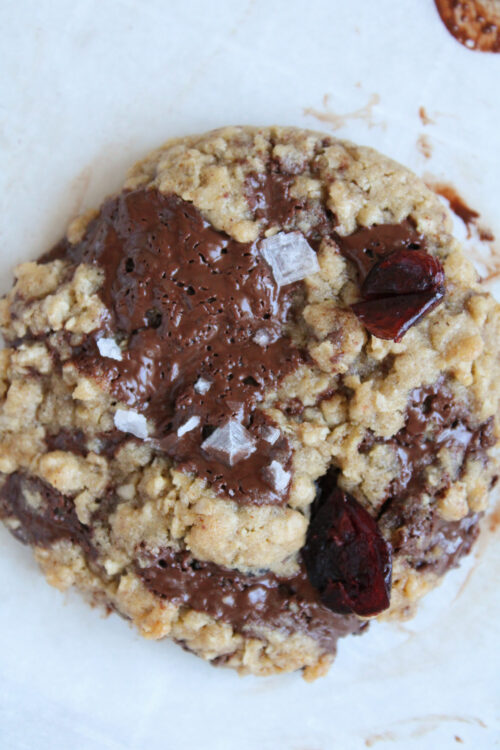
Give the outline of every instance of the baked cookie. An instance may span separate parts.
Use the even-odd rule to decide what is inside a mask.
[[[146,638],[168,637],[207,660],[259,675],[301,669],[309,680],[327,671],[340,636],[363,631],[371,618],[408,617],[421,597],[470,549],[498,471],[500,306],[479,286],[477,274],[450,233],[450,219],[438,199],[409,171],[370,149],[300,129],[237,127],[170,141],[132,169],[122,191],[104,202],[100,210],[74,220],[64,240],[38,261],[17,266],[15,287],[1,303],[0,318],[7,346],[1,353],[0,517],[15,537],[30,545],[49,582],[62,589],[73,586],[132,621]]]

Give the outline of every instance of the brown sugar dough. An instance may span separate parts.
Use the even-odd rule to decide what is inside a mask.
[[[309,579],[302,558],[320,479],[327,474],[375,519],[392,556],[391,606],[377,616],[407,618],[420,597],[470,548],[498,472],[499,306],[478,284],[477,274],[450,233],[450,219],[436,197],[410,172],[374,151],[316,133],[290,128],[241,127],[170,141],[131,169],[123,191],[71,225],[66,239],[38,262],[18,265],[15,286],[1,303],[0,318],[7,346],[0,354],[0,516],[16,538],[31,545],[48,582],[62,589],[73,586],[132,620],[146,638],[170,637],[207,660],[259,675],[301,669],[311,679],[325,672],[334,657],[337,637],[365,629],[366,617],[329,610]],[[350,306],[360,301],[367,247],[390,252],[402,247],[434,257],[444,268],[446,291],[441,303],[411,326],[398,342],[372,335]],[[310,273],[295,283],[278,287],[272,268],[262,259],[262,241],[296,232],[306,239],[315,256]],[[210,436],[231,421],[230,452],[210,448]]]

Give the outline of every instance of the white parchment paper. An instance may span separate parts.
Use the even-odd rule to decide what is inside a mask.
[[[472,53],[455,42],[440,23],[432,0],[211,0],[4,0],[0,5],[0,230],[1,292],[9,289],[13,263],[37,256],[60,237],[69,219],[120,186],[128,165],[167,138],[229,124],[289,124],[323,130],[375,147],[415,169],[452,183],[498,237],[500,233],[500,96],[500,55]],[[144,641],[117,616],[106,618],[80,601],[76,594],[62,595],[45,584],[28,551],[0,528],[0,749],[5,750],[171,750],[322,750],[360,748],[492,748],[499,740],[499,600],[497,589],[500,560],[498,540],[488,524],[475,554],[428,597],[416,619],[404,625],[374,625],[366,636],[341,641],[337,662],[328,677],[309,686],[297,675],[258,679],[212,668],[171,644]],[[417,110],[423,106],[433,122],[424,125]]]

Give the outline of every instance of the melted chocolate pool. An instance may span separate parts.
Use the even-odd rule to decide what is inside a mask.
[[[212,227],[192,205],[172,195],[141,189],[108,200],[78,245],[61,244],[51,256],[69,257],[74,263],[95,263],[105,270],[105,282],[100,293],[110,313],[105,332],[123,343],[123,358],[120,362],[99,356],[94,335],[74,354],[78,367],[109,383],[110,391],[120,400],[148,416],[155,425],[155,445],[175,460],[180,468],[206,478],[216,491],[242,502],[285,503],[289,488],[275,488],[268,468],[273,461],[289,472],[291,464],[291,446],[283,434],[272,444],[265,439],[271,422],[255,407],[273,387],[304,360],[285,331],[301,284],[292,284],[280,289],[259,251],[258,243],[240,243]],[[201,445],[212,432],[232,417],[242,423],[255,441],[255,452],[232,465],[206,454]],[[256,203],[263,209],[265,195],[275,198],[279,220],[284,212],[291,216],[297,203],[288,197],[288,183],[280,175],[270,176]],[[195,384],[201,379],[210,387],[201,394]],[[181,427],[194,422],[195,426],[184,432]],[[270,343],[260,344],[255,340],[264,338]]]

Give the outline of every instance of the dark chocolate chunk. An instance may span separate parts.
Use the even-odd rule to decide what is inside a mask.
[[[252,174],[247,177],[245,184],[245,191],[250,208],[254,213],[256,219],[262,220],[267,224],[275,225],[285,228],[290,225],[298,211],[304,208],[306,202],[302,199],[293,199],[290,195],[290,190],[295,178],[291,176],[271,172],[262,174]]]
[[[73,453],[79,455],[86,456],[88,452],[86,448],[86,439],[82,430],[78,429],[74,430],[67,428],[61,428],[57,433],[51,434],[46,434],[45,438],[45,442],[48,452],[59,450]]]
[[[88,559],[93,559],[96,554],[91,538],[91,529],[78,520],[73,500],[57,491],[56,489],[39,478],[26,475],[20,472],[15,472],[7,477],[0,491],[0,517],[17,519],[19,526],[11,528],[12,534],[24,543],[37,546],[47,547],[62,539],[66,539],[80,546]]]
[[[435,385],[415,389],[410,397],[405,426],[392,438],[387,440],[371,437],[361,447],[362,452],[368,452],[375,443],[384,443],[392,446],[400,462],[400,472],[387,489],[387,497],[379,512],[378,521],[379,527],[390,541],[395,553],[403,555],[409,564],[419,571],[431,566],[441,576],[448,568],[456,566],[462,556],[468,553],[478,533],[478,514],[470,514],[459,522],[445,522],[437,511],[437,499],[453,482],[459,480],[467,460],[472,459],[487,463],[486,451],[495,443],[491,418],[482,423],[475,422],[465,407],[457,402],[442,378]],[[452,452],[456,466],[456,477],[443,473],[438,488],[429,484],[425,470],[435,459],[437,454],[443,447]],[[431,497],[431,502],[423,502],[423,493]]]

